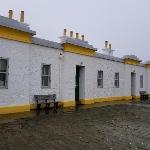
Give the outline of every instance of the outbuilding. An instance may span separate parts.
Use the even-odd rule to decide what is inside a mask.
[[[98,102],[121,100],[126,100],[137,99],[140,95],[140,91],[146,91],[146,93],[150,94],[150,62],[142,63],[142,61],[134,55],[127,55],[122,58],[114,57],[113,54],[113,50],[110,44],[106,41],[105,46],[102,53],[97,52],[97,49],[86,41],[83,34],[80,39],[78,32],[74,38],[73,31],[69,32],[65,29],[59,43],[35,37],[36,33],[35,31],[31,30],[28,24],[24,23],[24,12],[21,10],[20,21],[12,19],[13,13],[12,9],[9,12],[9,17],[0,16],[0,114],[4,114],[28,111],[35,108],[35,104],[34,95],[41,95],[56,94],[56,101],[60,101],[64,107],[69,107],[74,106],[77,104],[92,104]]]

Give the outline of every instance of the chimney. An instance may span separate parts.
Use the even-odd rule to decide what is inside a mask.
[[[81,36],[82,40],[83,42],[84,40],[84,35]]]
[[[20,18],[20,22],[22,22],[23,24],[24,20],[24,11],[21,11]]]
[[[79,37],[79,33],[76,33],[76,39],[80,38]]]
[[[67,34],[67,29],[64,29],[64,36],[68,35]]]
[[[73,31],[70,31],[70,37],[73,38]]]
[[[8,14],[8,18],[11,19],[13,19],[13,10],[9,10]]]
[[[103,53],[106,55],[113,56],[113,52],[116,51],[112,49],[112,44],[108,44],[108,41],[105,41],[105,48],[102,49]]]
[[[109,45],[109,49],[111,50],[112,49],[112,45],[110,43]]]
[[[107,50],[108,42],[108,41],[105,41],[105,47]]]

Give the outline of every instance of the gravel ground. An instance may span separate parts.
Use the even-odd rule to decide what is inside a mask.
[[[74,110],[63,110],[59,109],[57,113],[52,110],[48,112],[42,111],[39,113],[31,112],[27,115],[21,119],[14,119],[12,114],[11,118],[4,119],[4,117],[0,117],[0,150],[110,150],[150,150],[150,107],[144,107],[141,105],[136,105],[131,103],[127,104],[105,106],[86,108],[82,107]]]

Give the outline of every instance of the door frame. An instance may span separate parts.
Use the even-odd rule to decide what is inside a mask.
[[[135,99],[136,95],[136,73],[135,72],[131,72],[131,93],[132,99]]]
[[[76,105],[80,104],[80,100],[85,98],[83,97],[85,96],[83,96],[85,92],[84,93],[85,88],[84,84],[85,84],[84,80],[85,82],[85,66],[76,65],[76,70],[75,74],[76,72],[75,77],[75,99]]]

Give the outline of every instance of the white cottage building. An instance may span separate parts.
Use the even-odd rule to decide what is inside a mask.
[[[67,34],[67,30],[64,30],[64,34],[60,39],[60,43],[50,41],[34,37],[37,33],[31,30],[29,26],[24,21],[24,13],[22,10],[21,14],[20,21],[12,19],[13,13],[10,9],[9,14],[9,18],[0,16],[0,114],[4,114],[20,112],[29,111],[35,107],[34,95],[41,95],[56,94],[57,99],[56,100],[61,102],[64,107],[74,106],[78,103],[83,104],[90,104],[98,102],[121,100],[130,100],[134,98],[139,98],[139,91],[145,91],[150,94],[150,61],[144,64],[135,56],[131,55],[127,55],[122,58],[113,57],[113,51],[110,44],[109,47],[107,41],[105,43],[105,47],[103,50],[105,54],[97,53],[97,49],[84,40],[84,35],[80,40],[78,32],[74,38],[72,30],[69,36]]]

